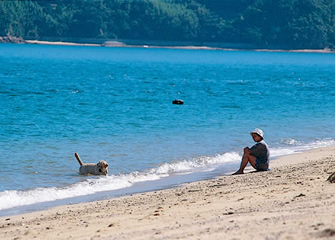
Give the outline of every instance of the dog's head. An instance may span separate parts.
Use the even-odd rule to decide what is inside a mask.
[[[99,171],[99,173],[106,175],[107,175],[108,171],[108,163],[106,161],[102,160],[97,163],[97,164]]]

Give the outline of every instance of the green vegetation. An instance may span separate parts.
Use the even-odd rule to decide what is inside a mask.
[[[245,44],[257,47],[294,49],[299,48],[335,48],[335,0],[329,0],[42,0],[0,0],[0,36],[8,35],[33,39],[39,39],[47,37],[60,38],[89,38],[170,41],[182,41]]]

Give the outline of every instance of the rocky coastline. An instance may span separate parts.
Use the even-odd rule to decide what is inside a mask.
[[[21,37],[17,37],[9,35],[5,36],[0,36],[0,43],[25,43],[25,40]]]

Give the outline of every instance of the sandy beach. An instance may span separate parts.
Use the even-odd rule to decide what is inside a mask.
[[[326,181],[329,175],[335,171],[335,146],[331,147],[321,148],[298,154],[286,156],[271,162],[271,171],[254,173],[249,167],[245,175],[229,176],[223,176],[210,180],[191,183],[175,188],[89,203],[62,206],[43,211],[14,216],[0,217],[0,239],[135,239],[305,239],[335,239],[335,184]]]
[[[108,47],[121,47],[152,48],[161,48],[178,49],[201,50],[213,50],[236,51],[249,51],[272,52],[287,52],[322,53],[335,53],[335,51],[331,49],[300,49],[294,50],[274,49],[248,49],[226,48],[219,47],[199,46],[167,46],[163,45],[159,46],[155,45],[131,45],[116,41],[108,41],[105,43],[100,44],[84,43],[79,43],[59,41],[54,41],[56,42],[51,41],[29,40],[24,40],[24,43],[29,44],[55,45],[72,46],[85,46]]]

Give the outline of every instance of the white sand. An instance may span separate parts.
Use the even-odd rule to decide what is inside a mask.
[[[56,45],[73,46],[101,46],[101,44],[97,44],[81,43],[64,42],[59,41],[55,42],[50,41],[46,41],[30,40],[25,40],[26,43],[30,44],[34,44],[51,45]]]
[[[331,49],[301,49],[293,50],[271,49],[245,49],[223,48],[219,47],[197,46],[165,46],[143,45],[127,45],[122,42],[114,41],[106,41],[105,43],[101,44],[79,43],[68,42],[56,41],[50,41],[30,40],[24,40],[25,43],[30,44],[56,45],[73,46],[94,46],[117,47],[121,47],[156,48],[162,48],[179,49],[202,50],[213,50],[236,51],[249,51],[272,52],[286,52],[319,53],[335,53],[335,51]]]
[[[138,239],[292,239],[335,239],[335,183],[330,183],[325,180],[335,169],[335,147],[328,147],[288,156],[279,159],[272,162],[271,171],[265,172],[250,173],[234,176],[223,176],[216,179],[186,184],[180,187],[97,202],[63,206],[44,211],[15,216],[4,217],[0,218],[0,239]]]

